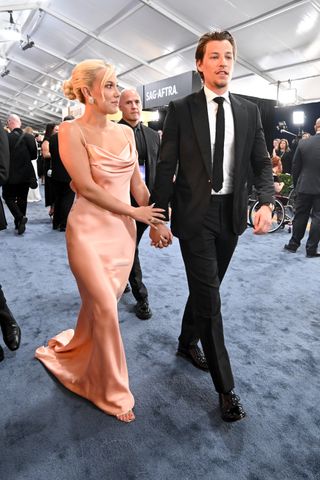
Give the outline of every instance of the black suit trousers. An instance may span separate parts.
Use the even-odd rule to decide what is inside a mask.
[[[179,344],[184,348],[197,343],[200,339],[216,391],[220,393],[227,393],[235,386],[227,350],[225,346],[221,310],[221,304],[219,288],[232,256],[238,240],[238,236],[232,232],[232,195],[211,196],[210,206],[201,229],[197,235],[187,240],[180,240],[180,246],[186,270],[189,289],[189,295],[183,316],[181,334],[179,338]]]
[[[27,183],[16,184],[12,184],[3,185],[3,197],[9,209],[15,220],[15,226],[17,227],[18,223],[22,217],[26,215],[27,205],[27,199],[29,188],[29,182]]]
[[[302,239],[304,237],[309,218],[311,214],[311,224],[308,239],[306,245],[306,251],[310,254],[316,253],[320,239],[320,195],[314,195],[310,194],[298,193],[295,205],[295,214],[293,222],[293,230],[292,237],[289,243],[294,246],[299,247]]]
[[[144,300],[148,298],[148,293],[147,289],[142,280],[142,274],[140,262],[139,257],[139,244],[143,234],[148,227],[148,225],[144,223],[140,222],[136,222],[137,229],[137,233],[136,246],[134,260],[132,268],[129,277],[129,281],[132,289],[132,293],[137,301]]]

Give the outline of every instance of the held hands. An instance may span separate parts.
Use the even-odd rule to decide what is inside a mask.
[[[266,205],[262,205],[258,211],[256,213],[254,219],[254,228],[253,233],[259,235],[267,233],[270,230],[272,218],[272,213],[270,208]]]
[[[160,224],[162,225],[158,225],[156,230],[154,229],[150,229],[149,235],[151,240],[151,246],[153,246],[157,248],[161,248],[168,247],[172,242],[173,236],[170,229],[165,226],[166,225]]]
[[[153,204],[149,206],[143,206],[134,208],[134,213],[133,211],[132,217],[137,221],[150,225],[153,229],[157,230],[158,227],[156,225],[162,224],[165,222],[161,219],[165,219],[165,215],[162,213],[166,210],[159,208],[155,208]]]

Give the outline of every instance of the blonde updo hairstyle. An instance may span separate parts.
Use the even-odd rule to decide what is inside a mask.
[[[70,100],[78,99],[81,103],[85,104],[86,102],[85,97],[80,88],[86,87],[91,88],[95,80],[98,70],[105,69],[105,74],[102,79],[100,88],[102,96],[104,99],[103,91],[106,81],[113,75],[115,70],[113,65],[109,64],[102,60],[98,59],[90,59],[81,62],[73,69],[71,77],[63,83],[63,91],[65,96]]]

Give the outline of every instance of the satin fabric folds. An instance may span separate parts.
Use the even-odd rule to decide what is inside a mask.
[[[63,385],[73,392],[91,401],[108,414],[117,415],[124,413],[133,408],[134,398],[130,391],[126,361],[118,320],[117,302],[126,285],[133,261],[135,248],[135,223],[132,218],[114,214],[94,205],[83,197],[78,196],[69,214],[66,234],[69,263],[76,280],[82,300],[82,304],[75,330],[70,329],[60,333],[48,342],[48,346],[38,348],[35,355],[57,378]],[[136,160],[135,148],[131,143],[127,144],[123,151],[117,156],[97,146],[85,143],[90,161],[91,171],[94,181],[124,203],[130,204],[130,182]]]

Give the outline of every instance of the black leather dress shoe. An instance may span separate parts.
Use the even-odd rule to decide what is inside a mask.
[[[219,393],[219,400],[221,415],[222,419],[226,422],[234,422],[243,419],[246,415],[246,414],[240,402],[240,398],[232,391],[226,394]]]
[[[313,258],[320,257],[320,252],[307,252],[306,257],[309,258]]]
[[[147,300],[142,300],[138,301],[134,308],[135,313],[138,318],[142,320],[147,320],[151,318],[152,316],[152,312],[150,308]]]
[[[3,361],[4,357],[4,353],[2,348],[0,345],[0,362]]]
[[[26,227],[26,222],[27,224],[28,218],[25,216],[24,216],[19,220],[17,229],[18,231],[18,235],[22,235],[25,231]]]
[[[204,354],[200,348],[196,345],[192,345],[187,348],[181,347],[179,344],[177,351],[177,355],[185,358],[191,362],[194,366],[204,371],[209,371],[207,362]]]
[[[13,351],[18,349],[20,345],[21,337],[21,332],[20,328],[12,316],[6,313],[1,312],[1,316],[0,320],[1,328],[3,336],[3,340],[8,348]]]
[[[296,252],[298,247],[297,247],[293,245],[287,244],[285,244],[284,247],[284,249],[293,253],[295,253]]]

